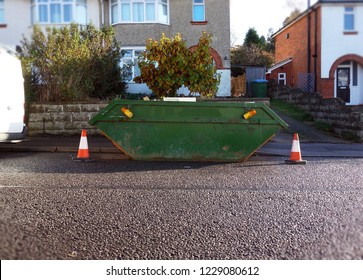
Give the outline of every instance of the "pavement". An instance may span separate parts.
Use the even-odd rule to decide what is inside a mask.
[[[289,126],[287,130],[282,130],[273,138],[256,152],[255,155],[268,155],[285,156],[289,157],[290,155],[292,143],[294,133],[298,133],[302,157],[335,157],[358,158],[363,158],[363,144],[352,142],[341,138],[334,134],[322,131],[314,127],[313,123],[308,123],[296,121],[292,118],[275,111]]]
[[[69,136],[47,135],[37,135],[33,136],[28,136],[24,141],[17,143],[0,143],[0,152],[56,152],[73,153],[77,153],[79,148],[80,140],[80,136]],[[95,136],[87,136],[87,138],[89,153],[119,153],[121,152],[107,137],[100,135]]]
[[[282,130],[275,135],[271,140],[255,152],[254,155],[259,156],[284,156],[289,157],[291,149],[293,137],[293,133],[299,133],[301,152],[302,157],[336,157],[363,158],[363,144],[355,143],[339,138],[331,134],[323,132],[315,128],[312,124],[299,122],[287,116],[278,113],[280,116],[290,127],[286,130]],[[22,142],[13,144],[7,143],[0,143],[0,152],[50,152],[77,153],[79,148],[80,136],[36,135],[38,136],[29,136]],[[90,156],[92,153],[117,154],[123,154],[109,139],[102,135],[87,136],[87,138]]]

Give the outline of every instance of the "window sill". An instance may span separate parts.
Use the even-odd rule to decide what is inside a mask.
[[[208,23],[208,21],[191,21],[191,24],[194,25],[207,25]]]
[[[356,35],[359,33],[356,31],[344,31],[343,34],[346,35]]]
[[[123,22],[109,23],[113,26],[122,25],[151,25],[156,24],[170,26],[170,24],[169,23],[161,22],[156,22],[158,21],[153,22],[147,21],[143,21],[145,22]]]
[[[73,23],[77,24],[78,25],[85,26],[88,24],[84,23],[71,22],[55,23],[48,23],[42,22],[38,22],[36,23],[32,23],[31,26],[42,26],[49,27],[47,26],[52,27],[64,27],[69,26]]]
[[[0,28],[6,28],[7,26],[7,24],[0,24]]]

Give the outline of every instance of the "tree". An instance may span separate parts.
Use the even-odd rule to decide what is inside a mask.
[[[271,28],[270,28],[267,36],[267,40],[265,45],[264,50],[270,53],[274,53],[275,51],[275,42],[273,37],[272,39],[272,37],[274,33],[273,29]]]
[[[117,94],[122,94],[125,88],[125,84],[121,81],[121,70],[119,64],[122,55],[120,46],[116,41],[114,37],[114,30],[110,27],[102,27],[100,31],[94,25],[80,26],[72,23],[70,26],[59,28],[47,28],[44,33],[39,26],[35,26],[30,40],[24,38],[22,42],[23,53],[21,57],[24,71],[26,90],[27,95],[31,96],[30,100],[42,102],[53,102],[86,100],[93,97],[102,98],[114,97]]]
[[[135,83],[146,83],[149,88],[159,97],[166,96],[175,96],[177,89],[181,87],[185,82],[185,74],[188,68],[188,50],[185,42],[182,38],[181,34],[178,33],[174,38],[170,39],[163,33],[160,41],[151,39],[148,39],[146,45],[146,49],[141,57],[139,57],[138,64],[140,68],[140,76],[134,78]]]
[[[295,8],[288,17],[287,16],[283,22],[283,26],[286,26],[287,25],[298,17],[301,13],[300,9],[299,8]]]
[[[268,67],[273,64],[274,60],[273,54],[269,52],[263,50],[259,47],[255,45],[253,45],[249,47],[245,46],[240,46],[231,50],[231,61],[232,65],[253,65],[264,66]]]
[[[249,28],[245,36],[244,43],[243,45],[249,47],[252,45],[255,45],[260,46],[262,42],[261,43],[261,39],[258,34],[255,28]]]
[[[237,46],[231,50],[231,65],[262,65],[268,67],[273,64],[274,60],[273,54],[274,46],[273,40],[269,36],[266,42],[265,36],[259,36],[255,28],[250,28],[246,34],[243,46]],[[273,31],[270,29],[271,33]]]
[[[187,86],[191,92],[199,93],[203,96],[211,97],[217,92],[220,81],[220,74],[217,75],[216,68],[213,64],[213,60],[211,56],[209,51],[212,40],[212,35],[205,32],[203,32],[200,38],[196,49],[191,52],[188,67],[189,71],[188,75],[188,79],[186,79],[185,86]]]
[[[198,44],[196,48],[193,52],[188,49],[185,42],[182,38],[181,34],[177,34],[174,38],[167,38],[164,33],[159,41],[151,39],[147,40],[146,49],[138,60],[138,64],[140,68],[140,75],[133,80],[137,83],[146,83],[149,88],[160,98],[164,96],[175,96],[178,89],[184,85],[192,92],[197,92],[204,96],[209,96],[217,91],[219,82],[219,77],[212,62],[212,58],[209,51],[211,40],[211,35],[203,32]]]

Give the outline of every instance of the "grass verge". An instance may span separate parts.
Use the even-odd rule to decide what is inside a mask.
[[[270,103],[271,108],[276,110],[299,121],[303,121],[310,122],[314,121],[314,117],[311,114],[296,106],[285,102],[280,100],[271,100]]]

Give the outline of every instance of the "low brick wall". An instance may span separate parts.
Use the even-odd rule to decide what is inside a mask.
[[[335,132],[340,135],[348,133],[353,135],[363,141],[363,109],[360,107],[346,106],[344,102],[337,98],[324,99],[318,94],[312,94],[302,93],[298,91],[285,89],[273,93],[273,98],[279,99],[295,105],[311,113],[316,121],[324,122],[330,124]]]
[[[107,103],[77,104],[34,104],[30,105],[28,117],[28,135],[46,134],[63,135],[79,135],[82,129],[87,129],[87,134],[93,135],[98,133],[96,128],[89,125],[89,120],[94,116],[102,109],[107,106]]]

